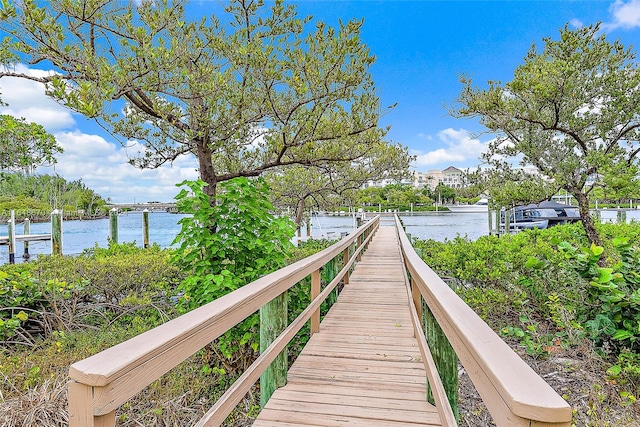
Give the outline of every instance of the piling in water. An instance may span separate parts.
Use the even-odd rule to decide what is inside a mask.
[[[148,209],[144,209],[142,217],[143,221],[143,245],[144,249],[149,247],[149,213]]]
[[[15,232],[15,211],[11,210],[10,214],[10,218],[8,222],[8,229],[9,251],[9,263],[14,265],[15,261],[15,249],[16,245]]]
[[[24,246],[23,259],[28,259],[30,258],[29,249],[29,242],[30,241],[26,240],[24,242]],[[23,234],[25,235],[29,235],[30,233],[30,219],[25,217],[24,222],[24,229]]]
[[[62,255],[62,212],[55,209],[51,214],[51,249],[53,255]]]
[[[112,208],[110,211],[110,231],[109,238],[110,242],[117,244],[118,242],[118,212],[116,208]]]

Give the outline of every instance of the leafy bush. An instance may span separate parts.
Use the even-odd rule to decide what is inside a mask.
[[[416,241],[415,246],[421,250],[424,259],[437,273],[458,282],[458,293],[490,324],[504,335],[517,339],[529,354],[543,356],[559,346],[580,346],[584,338],[588,337],[614,355],[627,350],[637,353],[640,342],[640,256],[637,248],[630,244],[640,238],[640,223],[625,224],[597,224],[605,247],[589,246],[579,224],[564,225],[544,230],[532,230],[512,235],[482,237],[474,242],[459,238],[443,243],[431,241]]]
[[[67,331],[88,326],[94,327],[116,321],[125,323],[142,310],[149,310],[152,317],[157,313],[164,320],[172,316],[177,285],[182,276],[178,269],[170,263],[171,252],[156,245],[146,249],[139,248],[132,244],[111,244],[108,249],[95,248],[79,256],[40,256],[34,262],[14,265],[5,265],[0,274],[0,339],[4,341],[11,337],[13,341],[31,344],[40,336],[48,337],[54,331]]]
[[[273,216],[270,212],[274,209],[267,199],[268,187],[262,179],[250,181],[244,177],[221,183],[214,206],[210,204],[210,197],[203,191],[204,181],[185,181],[179,185],[188,187],[190,192],[184,189],[176,196],[178,210],[192,215],[180,220],[181,230],[173,243],[180,243],[172,261],[188,275],[179,286],[182,292],[181,305],[184,310],[193,309],[227,294],[256,279],[283,266],[291,248],[295,228],[289,218]],[[259,320],[254,314],[219,339],[213,349],[218,355],[230,360],[225,369],[242,370],[250,363],[258,346],[257,332]]]
[[[626,348],[636,351],[640,349],[640,252],[637,247],[632,246],[628,237],[619,237],[612,240],[613,247],[617,250],[619,261],[608,267],[599,266],[599,262],[604,252],[604,248],[596,245],[579,250],[566,242],[562,242],[559,246],[560,250],[566,254],[569,266],[575,269],[588,284],[583,285],[586,289],[586,300],[579,310],[586,320],[584,326],[590,337],[599,344],[607,343],[619,350]]]

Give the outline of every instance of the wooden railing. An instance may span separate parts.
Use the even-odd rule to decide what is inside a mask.
[[[396,228],[399,234],[405,265],[410,274],[414,302],[421,307],[420,296],[425,302],[442,329],[484,402],[498,427],[528,427],[539,426],[551,427],[570,426],[572,415],[571,407],[507,345],[490,327],[445,284],[443,280],[426,265],[414,250],[396,215]]]
[[[197,426],[216,426],[221,424],[270,364],[307,321],[311,319],[311,333],[318,331],[321,304],[341,280],[348,284],[349,270],[365,249],[379,224],[379,217],[375,217],[350,235],[325,250],[261,278],[225,296],[131,339],[72,365],[69,372],[71,380],[68,385],[69,417],[69,427],[115,427],[115,410],[160,377],[306,277],[311,275],[311,303],[273,342],[215,404],[199,422]],[[345,265],[334,279],[320,292],[320,268],[342,253]],[[349,249],[356,245],[355,251]]]

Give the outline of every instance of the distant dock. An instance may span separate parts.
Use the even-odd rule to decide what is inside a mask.
[[[51,241],[51,234],[31,234],[29,235],[16,235],[15,238],[16,242],[26,242],[47,241]],[[10,240],[9,236],[0,236],[0,245],[10,245]]]

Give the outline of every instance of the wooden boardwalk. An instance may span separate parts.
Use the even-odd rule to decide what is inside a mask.
[[[426,373],[411,323],[408,294],[405,287],[403,267],[398,239],[394,227],[381,227],[352,274],[335,304],[321,323],[320,332],[313,335],[289,371],[287,385],[275,392],[254,423],[253,427],[333,426],[378,426],[396,427],[441,426],[436,408],[426,402]]]

